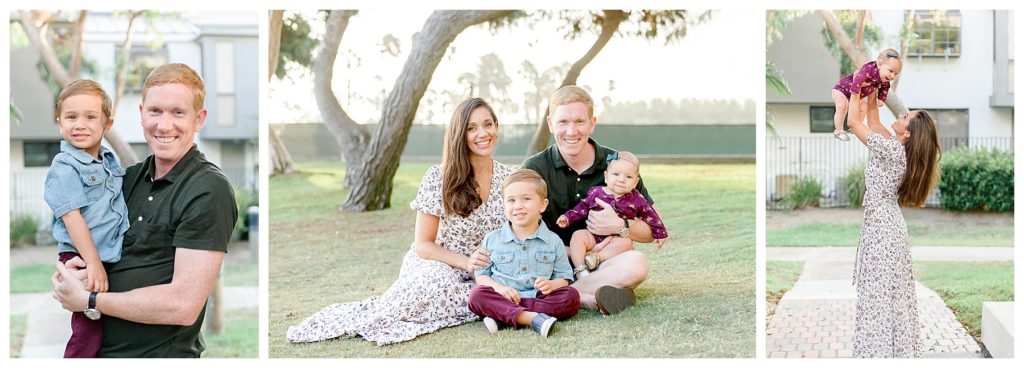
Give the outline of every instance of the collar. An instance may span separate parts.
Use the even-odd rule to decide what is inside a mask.
[[[65,140],[60,141],[60,151],[68,154],[83,164],[89,164],[98,161],[98,160],[87,153],[85,151],[74,146]],[[99,151],[99,157],[105,158],[111,154],[102,144]]]
[[[499,235],[499,240],[504,243],[508,243],[515,242],[517,239],[515,234],[511,227],[511,221],[506,220],[498,235]],[[539,238],[543,240],[547,233],[551,233],[543,221],[539,219],[539,227],[533,234],[522,240],[525,240]]]
[[[167,181],[173,183],[186,169],[186,167],[191,166],[192,162],[202,157],[202,153],[198,151],[197,147],[194,143],[186,153],[164,177],[154,180],[155,170],[155,156],[152,155],[147,158],[145,162],[145,178],[152,182],[157,181]]]
[[[588,143],[594,147],[595,151],[594,161],[588,170],[583,173],[592,172],[599,170],[603,171],[606,166],[605,158],[607,154],[614,151],[601,145],[600,146],[592,137],[588,138]],[[552,165],[554,168],[559,169],[568,167],[567,163],[562,156],[556,144],[550,147],[551,152],[550,153]]]

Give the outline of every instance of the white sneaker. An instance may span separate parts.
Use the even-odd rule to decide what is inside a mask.
[[[842,141],[848,141],[850,140],[849,136],[846,131],[840,130],[835,130],[833,133],[834,137]]]

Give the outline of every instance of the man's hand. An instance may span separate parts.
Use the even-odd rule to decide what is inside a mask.
[[[550,294],[555,289],[552,284],[552,281],[544,277],[538,277],[535,282],[534,287],[540,291],[545,295]]]
[[[88,275],[86,269],[86,262],[80,257],[76,256],[64,263],[65,267],[74,275],[76,279],[81,280],[84,284],[88,279]]]
[[[465,265],[463,269],[471,273],[478,269],[486,268],[490,263],[489,258],[489,252],[485,248],[480,247],[469,256]]]
[[[53,276],[51,280],[53,287],[53,295],[54,299],[61,303],[63,309],[73,312],[81,312],[87,309],[89,294],[84,285],[72,269],[71,271],[61,263],[56,261],[57,273]]]
[[[517,304],[520,303],[520,296],[517,290],[511,287],[505,286],[499,286],[494,289],[505,298]]]
[[[595,199],[596,204],[600,206],[601,210],[596,211],[592,209],[589,213],[587,220],[587,230],[596,235],[618,235],[620,231],[624,226],[623,220],[616,214],[612,206],[600,199]]]

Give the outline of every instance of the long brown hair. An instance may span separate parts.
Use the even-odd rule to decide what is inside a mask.
[[[901,206],[914,207],[919,207],[923,205],[930,191],[937,181],[939,176],[938,162],[941,154],[941,149],[938,138],[934,120],[926,110],[919,110],[915,117],[908,122],[907,130],[911,133],[905,145],[906,163],[906,169],[897,191],[898,201]]]
[[[498,122],[494,112],[490,105],[481,98],[471,98],[463,101],[457,106],[445,133],[441,164],[442,180],[442,203],[445,213],[454,214],[467,218],[474,210],[483,203],[477,191],[479,187],[469,158],[470,151],[466,141],[466,133],[471,113],[478,108],[486,108],[496,126]]]

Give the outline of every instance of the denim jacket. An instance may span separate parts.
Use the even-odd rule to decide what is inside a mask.
[[[503,285],[516,289],[522,297],[535,298],[538,291],[534,287],[534,283],[538,277],[545,277],[551,280],[562,278],[573,281],[572,271],[563,242],[557,235],[548,229],[542,221],[536,233],[522,240],[517,239],[511,227],[510,222],[506,221],[503,227],[493,231],[484,238],[483,247],[489,251],[490,264],[485,268],[479,269],[475,272],[476,276],[486,275]]]
[[[78,209],[85,221],[102,262],[117,262],[121,256],[123,236],[129,228],[127,208],[122,190],[122,184],[125,171],[120,165],[111,151],[101,145],[99,153],[102,161],[96,159],[66,141],[61,141],[61,152],[54,157],[45,181],[44,194],[45,200],[54,214],[52,233],[58,245],[58,252],[78,252],[72,242],[68,230],[61,217],[69,212]]]

